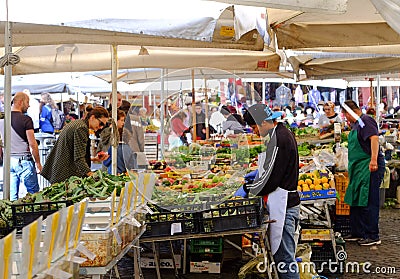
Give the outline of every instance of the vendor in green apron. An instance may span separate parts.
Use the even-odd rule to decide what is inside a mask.
[[[271,243],[271,251],[273,255],[275,264],[278,267],[279,279],[299,279],[299,275],[295,258],[296,242],[295,237],[295,233],[298,227],[300,214],[300,198],[297,189],[297,185],[299,169],[299,160],[296,140],[293,133],[282,123],[277,120],[282,116],[282,112],[272,111],[269,107],[264,104],[255,104],[249,108],[244,115],[244,119],[248,125],[252,127],[255,133],[266,138],[266,151],[259,154],[258,161],[258,174],[255,179],[251,184],[244,184],[234,195],[239,196],[246,197],[249,192],[258,196],[263,196],[270,219],[277,221],[269,225],[269,239]]]
[[[348,241],[358,241],[358,244],[363,246],[376,245],[381,243],[379,235],[379,188],[382,181],[385,169],[384,157],[379,147],[378,132],[378,127],[376,122],[371,116],[363,114],[357,104],[351,100],[347,100],[342,105],[344,115],[351,124],[352,129],[348,137],[348,164],[349,182],[344,201],[350,205],[350,221],[351,235],[343,237]]]

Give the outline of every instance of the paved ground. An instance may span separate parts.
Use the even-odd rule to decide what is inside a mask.
[[[379,278],[391,279],[400,278],[400,210],[394,209],[383,209],[381,213],[380,225],[381,229],[381,235],[382,245],[371,247],[363,247],[353,243],[346,243],[347,263],[351,262],[360,267],[360,272],[351,272],[352,268],[348,265],[349,270],[342,275],[326,274],[322,279],[326,278],[331,279],[337,278],[346,279],[360,278],[365,279],[381,279]],[[196,279],[204,278],[209,279],[219,278],[223,279],[238,278],[237,273],[242,263],[237,260],[224,263],[223,268],[223,273],[218,275],[214,274],[187,274],[179,278]],[[118,264],[121,278],[132,278],[133,270],[133,263],[130,257],[126,256]],[[144,279],[150,279],[157,278],[155,271],[150,269],[143,269]],[[162,279],[176,278],[169,270],[162,270]],[[110,278],[116,278],[114,274],[111,274]]]

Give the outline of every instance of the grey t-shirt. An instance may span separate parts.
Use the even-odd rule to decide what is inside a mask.
[[[12,111],[11,114],[11,155],[14,156],[22,155],[27,155],[31,154],[30,151],[28,139],[26,133],[27,130],[33,130],[33,124],[32,119],[28,116],[20,112]],[[0,129],[3,140],[4,138],[4,119],[0,119]]]

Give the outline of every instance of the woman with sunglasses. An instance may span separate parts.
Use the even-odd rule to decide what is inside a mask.
[[[90,158],[90,149],[89,130],[93,130],[95,132],[105,126],[109,118],[109,113],[104,107],[96,107],[86,115],[85,119],[81,119],[70,122],[62,129],[56,142],[45,162],[41,175],[45,178],[52,184],[57,182],[61,182],[72,176],[76,176],[83,177],[92,175],[91,166],[91,161],[101,162],[108,158],[110,155],[101,153],[95,158]]]
[[[323,105],[324,114],[321,115],[318,122],[319,128],[325,131],[333,130],[333,125],[336,121],[336,123],[341,123],[342,121],[341,117],[334,110],[335,106],[333,102],[329,101]]]

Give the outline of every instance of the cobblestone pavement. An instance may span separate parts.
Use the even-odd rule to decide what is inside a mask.
[[[355,243],[346,242],[347,263],[348,271],[341,275],[325,274],[325,277],[319,277],[322,279],[336,279],[334,278],[347,279],[361,278],[364,279],[391,279],[400,278],[400,210],[396,209],[381,209],[380,226],[382,244],[377,246],[369,247],[360,246]],[[224,263],[223,268],[223,273],[219,274],[187,274],[179,278],[196,279],[204,278],[209,279],[219,278],[224,279],[237,278],[237,273],[242,263],[238,261],[234,262]],[[133,261],[129,256],[125,256],[118,264],[119,273],[122,279],[133,278]],[[143,269],[143,274],[145,279],[150,279],[157,278],[155,270],[147,269]],[[162,279],[178,278],[170,271],[162,269]],[[349,261],[360,267],[359,272],[353,272]],[[109,274],[104,278],[118,278],[113,274]]]

